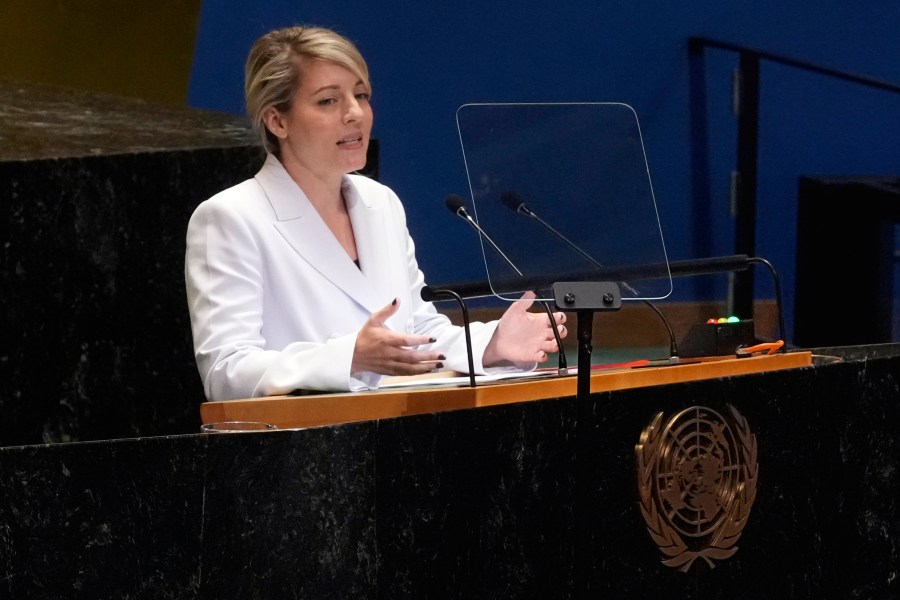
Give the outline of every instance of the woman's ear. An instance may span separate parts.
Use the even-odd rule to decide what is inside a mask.
[[[285,139],[287,136],[287,129],[286,120],[283,114],[276,107],[269,107],[263,114],[263,121],[267,129],[274,135],[280,139]]]

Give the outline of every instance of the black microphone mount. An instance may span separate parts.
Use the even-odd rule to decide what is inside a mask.
[[[747,270],[753,263],[762,262],[768,266],[767,261],[742,255],[726,256],[623,267],[574,271],[536,277],[522,277],[514,279],[469,282],[442,286],[424,286],[420,296],[427,301],[438,299],[445,289],[452,289],[463,298],[476,298],[494,295],[496,289],[500,289],[507,294],[532,289],[542,289],[553,288],[555,301],[562,310],[576,310],[578,317],[579,363],[577,390],[579,400],[586,399],[590,392],[590,339],[593,310],[614,310],[621,305],[621,298],[618,294],[618,287],[609,281],[653,279],[657,278],[702,275]],[[571,302],[567,302],[566,293],[572,293]],[[780,292],[778,293],[779,314],[781,310]],[[781,319],[782,339],[784,336],[784,325]]]
[[[424,286],[421,293],[423,300],[430,301],[434,299],[433,293],[442,289],[452,289],[467,299],[494,296],[497,289],[501,293],[516,293],[536,289],[549,289],[558,280],[607,281],[618,281],[624,279],[634,281],[673,277],[704,275],[747,270],[756,260],[742,254],[717,257],[637,265],[586,270],[570,270],[553,275],[529,276],[517,278],[494,279],[490,282],[479,280],[432,286]]]

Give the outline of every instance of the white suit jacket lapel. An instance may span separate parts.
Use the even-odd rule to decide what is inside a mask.
[[[340,288],[369,312],[373,312],[388,303],[377,297],[374,289],[369,280],[352,261],[299,187],[273,155],[269,155],[264,166],[255,177],[264,191],[276,215],[274,226],[296,252],[324,277]],[[356,230],[354,221],[354,233],[358,236]]]
[[[368,283],[369,289],[376,297],[377,311],[393,300],[396,291],[391,288],[398,280],[398,274],[391,271],[391,266],[397,264],[392,258],[391,251],[395,245],[389,236],[396,235],[395,231],[387,221],[385,202],[375,202],[361,194],[350,178],[345,177],[343,191],[352,224],[361,270]]]

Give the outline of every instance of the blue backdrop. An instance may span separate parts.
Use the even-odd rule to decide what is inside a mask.
[[[693,3],[572,1],[557,3],[527,1],[411,3],[388,0],[376,3],[353,0],[333,4],[286,1],[204,0],[189,93],[190,106],[243,114],[243,63],[252,41],[267,30],[291,24],[315,24],[334,28],[356,42],[369,63],[374,89],[375,130],[381,144],[381,179],[403,198],[422,267],[431,283],[480,278],[484,273],[473,231],[446,211],[443,201],[448,192],[466,195],[467,185],[455,122],[455,109],[467,102],[624,102],[634,107],[639,117],[669,260],[734,254],[734,227],[729,202],[730,174],[736,163],[736,120],[731,111],[731,80],[738,57],[726,51],[707,51],[706,66],[709,166],[708,201],[691,190],[689,36],[704,36],[900,84],[900,3],[889,1],[852,4],[835,0],[789,3],[766,0],[747,2],[699,0]],[[761,74],[757,255],[771,260],[781,275],[788,333],[792,329],[798,176],[900,175],[900,96],[765,62]],[[724,298],[727,277],[677,279],[673,298],[679,300]],[[757,273],[757,298],[774,296],[767,273]],[[585,151],[590,153],[592,140],[585,140]]]

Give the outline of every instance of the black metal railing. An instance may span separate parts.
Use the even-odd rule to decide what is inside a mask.
[[[756,256],[757,176],[760,66],[763,60],[889,92],[900,93],[900,85],[827,67],[739,45],[701,37],[690,37],[688,45],[690,58],[692,139],[691,146],[693,169],[692,181],[694,197],[700,202],[710,202],[707,160],[706,133],[706,93],[703,57],[707,48],[736,52],[739,58],[739,66],[734,78],[734,106],[738,121],[737,130],[737,166],[732,178],[732,200],[735,224],[734,254]],[[729,293],[731,305],[729,312],[743,318],[752,317],[754,281],[752,269],[734,274]],[[699,256],[708,254],[708,248],[697,248]],[[703,239],[698,239],[697,244],[703,244]]]

